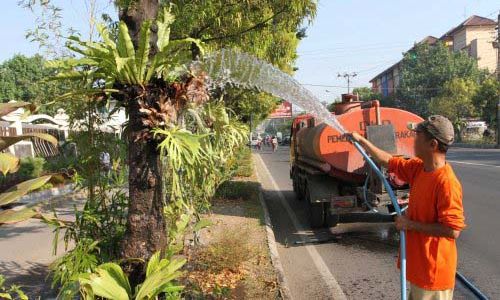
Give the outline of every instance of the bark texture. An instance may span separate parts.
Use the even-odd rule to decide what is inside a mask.
[[[129,122],[128,134],[129,150],[129,206],[127,227],[127,231],[123,242],[122,255],[125,258],[137,258],[148,259],[154,252],[164,249],[166,242],[166,225],[163,210],[165,199],[163,199],[164,192],[162,189],[162,172],[159,154],[157,150],[157,144],[152,140],[146,141],[140,138],[143,134],[144,127],[140,113],[140,105],[138,100],[131,99],[128,104]]]
[[[156,101],[152,98],[158,95],[140,96],[137,88],[129,87],[125,97],[127,111],[129,115],[129,122],[127,132],[129,157],[129,200],[127,228],[121,249],[121,255],[123,259],[140,258],[147,261],[154,252],[165,249],[167,238],[166,224],[163,212],[165,202],[162,181],[162,172],[159,154],[157,150],[157,143],[152,140],[139,139],[144,132],[144,126],[140,110],[141,102],[146,96],[148,101]],[[134,45],[137,49],[138,40],[141,24],[148,19],[154,20],[158,13],[159,5],[158,0],[136,0],[128,7],[120,9],[120,19],[126,23]],[[132,262],[125,266],[125,270],[129,273],[131,282],[134,286],[141,282],[144,276],[144,264]],[[152,34],[150,42],[153,46],[156,45],[156,34]],[[154,55],[156,51],[154,46],[150,55]]]

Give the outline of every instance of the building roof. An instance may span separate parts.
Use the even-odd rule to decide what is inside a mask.
[[[424,43],[431,45],[435,44],[439,39],[433,36],[427,36],[419,42],[414,44],[416,45]],[[369,82],[371,82],[375,80],[379,77],[385,73],[386,73],[391,70],[397,66],[398,66],[401,61],[400,59],[399,61],[395,63],[389,67],[372,78]],[[412,50],[415,46],[414,46],[408,50],[408,51]]]
[[[460,24],[447,32],[439,39],[443,39],[450,36],[451,36],[458,31],[465,27],[478,26],[486,26],[488,27],[497,25],[497,22],[491,19],[475,15],[472,15],[472,16],[468,18]]]
[[[485,27],[496,26],[497,22],[491,19],[475,15],[468,18],[460,24],[447,32],[441,37],[439,39],[433,36],[428,36],[426,37],[416,44],[426,43],[430,45],[435,44],[439,40],[449,39],[455,33],[465,27],[470,27],[474,26],[478,27],[483,26]],[[372,78],[369,82],[371,82],[375,80],[379,77],[391,70],[398,65],[401,61],[401,60],[396,63],[392,65]],[[409,52],[413,47],[408,50]]]

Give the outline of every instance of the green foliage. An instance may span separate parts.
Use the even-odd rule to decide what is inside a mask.
[[[32,57],[28,57],[21,55],[16,55],[10,59],[3,62],[0,66],[0,102],[7,102],[11,100],[21,101],[25,101],[39,105],[41,113],[47,113],[53,115],[55,112],[55,108],[44,104],[50,103],[56,95],[62,94],[70,88],[67,82],[48,82],[45,79],[55,74],[54,70],[44,66],[45,61],[41,56],[37,55]],[[63,109],[66,105],[62,102]]]
[[[100,265],[96,268],[94,273],[88,274],[82,274],[79,278],[83,299],[93,299],[97,296],[107,299],[134,299],[138,300],[149,299],[155,299],[161,294],[165,294],[170,299],[177,298],[179,292],[183,290],[183,286],[174,285],[174,280],[183,274],[178,270],[186,263],[185,259],[172,259],[160,258],[160,253],[156,252],[150,259],[147,265],[145,280],[138,286],[136,291],[132,290],[128,279],[119,265],[114,263],[107,263]]]
[[[42,175],[46,161],[43,157],[25,157],[27,158],[22,158],[20,161],[20,167],[17,173],[18,175],[24,179],[30,179],[38,177]]]
[[[272,112],[279,102],[278,99],[270,95],[263,93],[259,93],[228,88],[223,98],[224,101],[228,108],[234,111],[234,115],[238,117],[242,122],[249,123],[251,120],[254,127],[266,118]]]
[[[454,125],[456,129],[460,130],[465,119],[475,115],[475,111],[472,99],[477,91],[478,85],[474,81],[465,79],[456,78],[444,84],[443,88],[439,95],[431,100],[429,104],[429,112],[432,114],[438,114],[447,117]]]
[[[5,286],[5,278],[4,276],[0,274],[0,298],[3,299],[13,299],[28,300],[28,298],[24,292],[22,291],[20,286],[14,285],[10,285],[9,287]]]
[[[463,51],[450,51],[444,44],[440,42],[432,46],[425,44],[418,44],[411,50],[406,53],[401,63],[401,73],[400,84],[397,91],[397,96],[398,100],[395,104],[405,109],[411,111],[422,116],[429,116],[429,104],[432,98],[442,94],[445,83],[457,78],[479,82],[485,77],[486,71],[478,69],[476,60]]]
[[[201,40],[208,51],[224,48],[234,48],[254,55],[271,63],[286,72],[291,74],[295,69],[294,63],[297,57],[296,51],[299,41],[304,35],[304,24],[309,24],[316,15],[317,1],[309,0],[291,0],[227,1],[221,0],[199,1],[175,0],[162,0],[163,5],[172,5],[172,11],[177,20],[171,25],[172,39],[180,39],[190,37]],[[241,120],[246,123],[253,119],[254,124],[258,124],[273,110],[278,100],[273,97],[260,93],[229,89],[225,93],[224,100],[228,108],[232,109]],[[192,47],[191,57],[194,58],[200,54],[197,47]]]
[[[14,203],[20,198],[28,193],[41,187],[53,178],[60,177],[60,174],[52,174],[36,178],[31,179],[17,184],[3,193],[0,193],[0,207]],[[0,224],[15,223],[28,219],[36,215],[35,205],[31,205],[19,210],[5,209],[0,210]],[[51,135],[39,133],[33,133],[20,136],[0,136],[0,151],[6,150],[10,146],[22,140],[30,138],[39,138],[50,142],[57,146],[57,140]],[[0,164],[0,169],[3,175],[0,179],[3,181],[6,174],[16,172],[20,166],[20,160],[13,156],[3,152],[0,156],[2,160]],[[27,107],[31,112],[37,108],[34,105],[26,102],[18,103],[0,103],[0,118],[19,107]]]
[[[188,110],[186,116],[189,129],[182,129],[175,127],[168,129],[156,129],[152,132],[157,136],[162,136],[159,146],[160,153],[166,163],[168,190],[171,194],[171,198],[174,202],[179,201],[183,204],[175,204],[179,208],[185,206],[198,212],[198,208],[207,207],[209,201],[214,194],[217,186],[232,175],[227,170],[227,162],[234,154],[236,149],[245,142],[248,130],[245,126],[231,119],[222,102],[208,103],[200,110]]]
[[[253,174],[253,166],[252,153],[250,148],[245,145],[240,147],[235,151],[235,155],[228,161],[228,169],[233,170],[232,173],[234,176],[243,177],[251,177]]]
[[[70,36],[68,48],[83,57],[79,59],[67,59],[48,62],[48,66],[59,68],[63,70],[54,77],[55,80],[68,79],[80,81],[86,78],[103,79],[107,88],[112,87],[115,82],[125,85],[138,85],[144,87],[153,79],[158,77],[169,78],[176,78],[181,70],[179,66],[190,60],[186,51],[192,43],[197,44],[201,50],[201,44],[197,39],[187,38],[170,42],[170,25],[175,18],[166,7],[160,14],[156,21],[157,35],[155,54],[151,57],[150,37],[152,22],[146,21],[142,23],[136,52],[127,27],[124,22],[119,22],[117,39],[115,41],[108,28],[101,24],[97,26],[102,42],[82,41],[78,36]],[[84,94],[90,94],[92,90],[80,91]],[[104,90],[117,92],[117,90],[106,89]],[[74,95],[78,92],[74,92],[67,95]]]
[[[490,77],[482,82],[472,100],[477,113],[481,118],[483,120],[487,122],[492,129],[497,127],[496,113],[498,102],[500,98],[500,83],[496,78]]]
[[[59,286],[60,288],[58,298],[61,299],[74,299],[74,297],[79,291],[78,279],[81,274],[90,273],[95,270],[99,262],[98,255],[99,253],[98,242],[86,239],[82,239],[75,247],[59,258],[52,262],[49,268],[52,275],[52,288]]]
[[[382,98],[382,95],[379,93],[374,92],[371,88],[367,87],[361,87],[357,88],[354,88],[352,92],[354,94],[358,94],[359,96],[359,100],[362,101],[379,100],[379,102]]]
[[[78,162],[76,157],[74,156],[58,155],[57,156],[51,157],[46,158],[46,161],[44,165],[44,170],[48,172],[54,172],[67,171],[71,169],[74,169],[78,167]]]

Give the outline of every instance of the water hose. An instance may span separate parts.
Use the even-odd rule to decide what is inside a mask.
[[[385,177],[380,170],[373,161],[368,155],[359,143],[351,139],[351,141],[356,148],[364,158],[369,165],[376,174],[381,180],[389,196],[398,216],[402,216],[402,211],[398,204],[397,199],[389,183]],[[406,238],[405,231],[401,229],[400,234],[400,276],[401,296],[401,300],[407,300],[406,291]]]
[[[367,193],[368,189],[368,185],[370,177],[370,174],[368,174],[365,180],[365,182],[363,186],[363,199],[366,205],[370,210],[370,211],[383,215],[388,215],[392,216],[397,214],[397,212],[395,211],[391,213],[387,213],[381,212],[374,207],[369,203]],[[407,205],[401,209],[401,212],[405,211],[408,207],[408,205]]]

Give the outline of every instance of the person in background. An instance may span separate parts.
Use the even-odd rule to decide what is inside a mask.
[[[278,145],[278,141],[276,136],[272,136],[271,140],[273,152],[276,152],[277,150]]]
[[[405,230],[407,235],[406,245],[407,253],[407,278],[410,283],[409,299],[431,300],[452,299],[457,265],[457,255],[456,240],[465,226],[462,199],[462,187],[450,164],[446,162],[446,152],[454,140],[454,130],[450,121],[443,116],[435,115],[417,125],[413,124],[409,128],[416,132],[414,147],[416,157],[408,160],[401,157],[394,157],[390,154],[376,147],[369,141],[357,133],[347,134],[355,141],[365,148],[376,161],[410,185],[410,194],[409,205],[405,215],[396,217],[395,225],[398,230]]]
[[[106,151],[104,151],[100,153],[99,158],[101,166],[101,170],[106,174],[108,174],[111,169],[111,165],[110,154]]]

